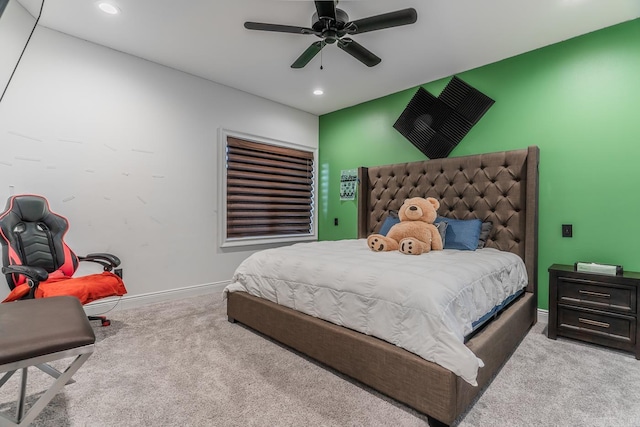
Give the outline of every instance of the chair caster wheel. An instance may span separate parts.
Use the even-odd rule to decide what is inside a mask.
[[[112,325],[109,319],[104,316],[88,316],[88,318],[90,321],[95,320],[100,320],[102,328],[103,327]]]

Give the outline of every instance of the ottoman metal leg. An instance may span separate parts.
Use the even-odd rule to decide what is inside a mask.
[[[58,378],[62,373],[48,364],[39,364],[41,365],[37,365],[37,368],[55,378]],[[71,384],[75,382],[76,381],[72,379],[66,384]]]
[[[12,364],[17,366],[0,366],[0,368],[12,368],[0,381],[1,387],[16,370],[21,369],[22,373],[17,410],[16,418],[12,419],[3,414],[0,414],[0,427],[4,427],[27,426],[34,421],[39,414],[53,398],[65,385],[86,361],[94,351],[94,344],[87,346],[26,360]],[[31,406],[25,414],[25,407],[27,372],[28,367],[55,360],[66,358],[72,356],[77,356],[71,363],[51,385],[47,391]]]

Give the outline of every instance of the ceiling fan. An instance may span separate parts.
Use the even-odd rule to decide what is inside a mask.
[[[347,36],[388,28],[415,23],[417,19],[417,13],[415,9],[409,8],[351,21],[346,13],[336,7],[338,1],[331,0],[327,1],[315,1],[316,13],[313,14],[311,28],[255,22],[244,22],[245,29],[290,33],[297,34],[314,35],[322,39],[311,44],[295,61],[290,67],[295,68],[302,68],[308,63],[328,44],[336,43],[338,47],[371,68],[381,62],[380,58],[358,43]]]

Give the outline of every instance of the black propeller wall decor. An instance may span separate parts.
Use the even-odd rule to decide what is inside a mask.
[[[336,7],[337,1],[315,1],[316,12],[312,18],[312,24],[310,28],[284,25],[254,22],[244,22],[245,29],[308,35],[314,35],[322,39],[311,44],[294,62],[290,67],[295,68],[302,68],[306,65],[328,44],[336,43],[338,47],[369,67],[373,67],[381,62],[380,58],[348,36],[415,23],[417,19],[417,13],[415,9],[409,8],[351,21],[344,11]]]

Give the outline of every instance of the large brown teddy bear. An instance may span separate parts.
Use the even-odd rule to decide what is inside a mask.
[[[439,201],[432,197],[425,198],[416,197],[405,200],[398,213],[400,223],[393,225],[386,236],[379,234],[372,234],[367,238],[368,246],[375,252],[399,250],[403,254],[417,255],[434,250],[443,250],[443,243],[439,231],[433,223],[437,216],[437,210],[440,205]]]

